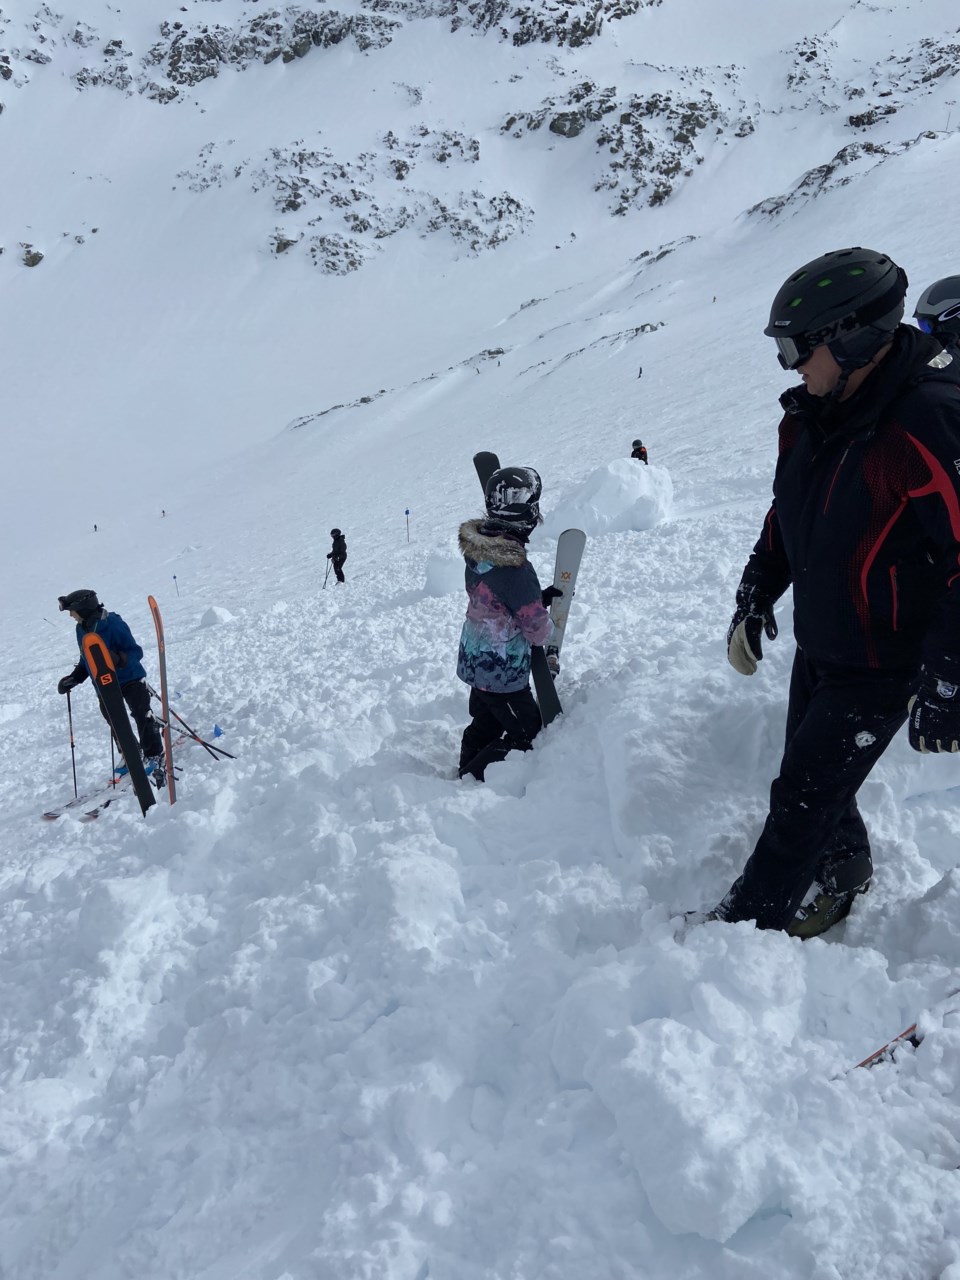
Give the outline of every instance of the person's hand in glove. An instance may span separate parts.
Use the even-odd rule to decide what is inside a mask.
[[[542,602],[544,608],[549,608],[552,600],[563,597],[563,591],[555,586],[551,585],[542,590],[541,596]]]
[[[761,635],[765,634],[769,640],[776,639],[778,632],[772,603],[768,598],[757,593],[754,588],[741,585],[737,592],[737,606],[727,632],[727,654],[729,662],[739,673],[750,676],[756,672],[758,663],[763,657]]]
[[[921,753],[960,752],[960,692],[957,685],[938,678],[923,667],[917,693],[912,696],[908,704],[908,731],[910,747]]]
[[[83,681],[78,677],[75,672],[71,673],[61,678],[57,686],[57,692],[62,695],[66,694]]]

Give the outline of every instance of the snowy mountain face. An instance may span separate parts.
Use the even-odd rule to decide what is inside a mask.
[[[728,668],[723,644],[737,582],[768,505],[783,377],[763,330],[772,296],[791,269],[824,250],[858,242],[889,252],[909,273],[908,314],[926,283],[959,270],[955,210],[960,189],[960,17],[947,0],[590,4],[322,3],[204,0],[166,6],[85,0],[75,11],[5,0],[0,9],[0,311],[5,468],[2,579],[7,641],[0,663],[0,1274],[13,1280],[555,1280],[960,1278],[960,1031],[949,993],[960,986],[957,759],[914,755],[901,734],[860,792],[877,874],[847,922],[808,944],[739,924],[680,929],[681,912],[716,904],[755,844],[779,759],[792,646],[789,595],[777,606],[781,632],[750,681]],[[456,528],[480,509],[471,455],[481,448],[541,472],[545,521],[530,554],[545,583],[564,527],[589,535],[558,686],[566,711],[525,755],[491,768],[485,786],[455,779],[468,692],[454,674],[465,599]],[[56,596],[89,585],[129,622],[158,683],[148,592],[162,605],[174,707],[205,736],[218,725],[233,761],[184,744],[178,802],[141,818],[129,796],[92,823],[38,816],[72,794],[71,731],[56,685],[78,656]],[[71,696],[77,784],[94,788],[109,772],[109,742],[88,683]],[[924,1042],[867,1071],[855,1065],[919,1016]],[[332,527],[347,534],[346,584],[323,583]],[[638,435],[649,448],[649,468],[627,457]]]

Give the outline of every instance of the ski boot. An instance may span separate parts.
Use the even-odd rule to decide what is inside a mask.
[[[158,791],[162,791],[167,785],[166,760],[163,755],[144,757],[144,767],[152,783]]]
[[[833,861],[827,865],[822,865],[807,897],[786,930],[790,936],[804,939],[819,936],[848,915],[857,896],[869,890],[872,874],[872,861],[868,852],[857,854],[839,862]]]

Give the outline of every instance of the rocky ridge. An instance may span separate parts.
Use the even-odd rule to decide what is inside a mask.
[[[576,49],[603,38],[604,23],[628,18],[661,0],[530,0],[518,7],[501,0],[361,0],[355,12],[343,13],[314,0],[278,8],[244,0],[234,21],[217,21],[220,0],[191,0],[158,25],[143,48],[134,48],[117,9],[116,28],[101,31],[42,3],[25,24],[0,11],[0,94],[27,91],[39,67],[58,69],[82,92],[106,89],[144,97],[167,109],[203,103],[210,79],[276,61],[293,62],[346,42],[371,57],[391,43],[400,27],[427,18],[448,21],[451,34],[467,27],[515,44],[555,45],[551,68],[558,90],[532,104],[519,97],[513,109],[469,136],[424,120],[415,127],[386,129],[374,148],[352,155],[336,154],[321,138],[279,139],[265,153],[240,155],[237,143],[215,137],[175,175],[176,185],[197,192],[233,183],[266,198],[262,247],[272,254],[296,253],[324,273],[345,274],[362,266],[398,233],[445,237],[467,254],[491,250],[529,229],[537,216],[529,202],[485,179],[484,138],[492,135],[543,148],[578,148],[582,172],[616,217],[666,202],[716,146],[750,135],[768,109],[745,94],[740,67],[625,66],[623,88],[584,76],[575,63]],[[755,216],[774,216],[933,136],[926,130],[905,138],[895,117],[906,106],[915,106],[960,69],[960,31],[921,39],[895,56],[859,65],[854,76],[839,73],[838,41],[824,33],[800,41],[782,55],[788,102],[769,109],[838,115],[855,139],[801,177],[788,192],[773,194],[749,210]],[[44,245],[34,245],[25,228],[20,239],[35,264],[43,261]],[[420,85],[398,85],[413,107],[424,101]]]

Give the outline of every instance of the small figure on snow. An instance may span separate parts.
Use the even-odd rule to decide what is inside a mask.
[[[465,521],[459,529],[459,545],[465,561],[465,584],[469,600],[459,646],[457,676],[471,687],[468,709],[472,719],[462,735],[459,776],[471,775],[482,781],[487,766],[504,759],[511,749],[527,750],[542,727],[541,714],[529,686],[532,645],[544,645],[554,629],[546,606],[562,592],[552,586],[543,591],[526,553],[527,540],[542,519],[538,506],[542,488],[539,475],[530,467],[503,467],[494,472],[485,486],[486,518]]]
[[[638,438],[633,441],[631,458],[639,460],[648,466],[648,459],[647,450],[642,441]]]
[[[790,276],[774,298],[766,333],[777,341],[781,367],[797,371],[804,383],[785,392],[772,504],[741,579],[727,636],[728,660],[740,674],[753,675],[762,656],[762,638],[777,637],[773,606],[792,584],[796,648],[790,684],[784,753],[763,831],[744,869],[714,914],[725,921],[755,920],[758,926],[810,938],[847,915],[856,896],[869,888],[873,867],[867,831],[855,795],[906,719],[911,747],[922,753],[960,750],[960,476],[960,361],[948,358],[935,338],[902,323],[907,276],[888,256],[859,247],[826,253]]]
[[[327,553],[327,559],[332,561],[338,585],[345,583],[345,577],[343,573],[343,565],[347,557],[347,546],[345,537],[339,528],[333,528],[330,534],[333,541],[332,550]]]
[[[128,626],[119,614],[108,612],[100,603],[95,591],[88,589],[80,589],[58,598],[60,611],[67,611],[76,623],[77,644],[81,647],[83,635],[92,632],[99,635],[110,652],[122,694],[136,724],[143,756],[147,759],[162,757],[163,748],[159,726],[150,708],[150,695],[145,678],[146,674],[141,662],[144,652],[134,639]],[[82,655],[75,668],[58,682],[57,693],[65,694],[87,680],[90,675]],[[98,697],[98,704],[105,719],[107,715]]]
[[[914,312],[918,327],[925,333],[933,335],[950,354],[960,360],[960,274],[938,280],[930,285],[921,295]]]

